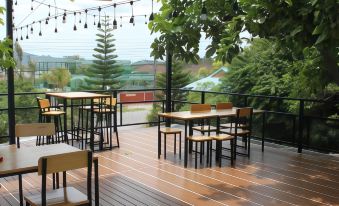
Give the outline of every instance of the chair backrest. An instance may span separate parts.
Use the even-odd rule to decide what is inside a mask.
[[[41,136],[51,136],[55,135],[55,127],[54,123],[29,123],[27,124],[16,124],[15,127],[15,135],[17,138],[17,146],[19,149],[20,145],[20,137],[24,137]]]
[[[105,98],[104,104],[108,106],[110,106],[114,107],[115,106],[117,101],[116,98],[112,97],[108,97],[110,98]]]
[[[92,173],[92,165],[93,157],[92,152],[87,150],[82,150],[84,151],[80,151],[62,154],[47,156],[41,157],[38,162],[38,175],[42,175],[41,202],[42,206],[46,205],[46,196],[47,174],[63,172],[63,186],[66,187],[66,171],[83,168],[87,167],[87,194],[88,200],[91,204],[92,198],[92,191],[91,193],[92,181],[91,177]]]
[[[252,120],[253,112],[253,108],[249,107],[245,107],[247,108],[238,108],[236,111],[236,122],[235,127],[236,129],[238,124],[242,124],[246,125],[246,129],[250,131],[251,131],[252,127]]]
[[[191,107],[191,112],[207,112],[211,111],[211,105],[209,104],[192,104]]]
[[[220,102],[222,103],[217,103],[216,106],[216,110],[228,109],[232,109],[233,107],[233,103],[231,102]]]
[[[40,109],[40,110],[44,110],[49,109],[51,105],[50,106],[50,102],[49,99],[42,99],[38,98],[37,101],[38,101],[38,105]]]
[[[245,107],[247,108],[238,108],[237,111],[237,117],[248,117],[252,116],[253,112],[253,108],[249,107]]]
[[[83,151],[79,151],[61,154],[42,157],[39,159],[38,166],[38,175],[49,174],[61,172],[78,169],[88,167],[89,161],[90,160],[91,161],[92,157],[88,157],[93,154],[90,151],[86,150],[81,150]]]

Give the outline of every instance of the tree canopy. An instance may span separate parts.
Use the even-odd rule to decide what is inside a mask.
[[[188,61],[197,62],[198,58],[199,44],[203,31],[207,38],[211,39],[211,44],[208,46],[206,56],[209,57],[215,55],[217,59],[226,62],[230,62],[242,49],[240,45],[247,39],[241,38],[241,34],[245,31],[249,32],[252,37],[257,37],[269,39],[274,39],[280,46],[293,51],[292,58],[297,61],[303,59],[312,52],[316,69],[318,66],[324,81],[339,83],[338,53],[339,41],[339,8],[337,0],[306,0],[302,1],[292,0],[279,0],[273,1],[251,0],[207,0],[203,1],[187,0],[180,1],[176,0],[167,1],[161,0],[162,6],[159,14],[155,15],[155,20],[148,25],[152,32],[160,32],[160,36],[156,38],[151,46],[153,50],[151,55],[157,58],[163,59],[166,54],[166,50],[171,51],[175,57]],[[200,18],[203,10],[207,15],[207,19]]]

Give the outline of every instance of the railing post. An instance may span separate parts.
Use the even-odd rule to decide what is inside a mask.
[[[299,109],[299,124],[298,141],[298,153],[301,153],[302,152],[303,136],[304,117],[304,100],[300,100]]]
[[[205,104],[205,93],[203,90],[201,93],[201,104]]]
[[[116,98],[116,103],[114,107],[114,115],[113,113],[114,117],[114,123],[113,124],[115,125],[114,130],[114,132],[118,132],[116,130],[117,126],[116,128],[117,124],[117,105],[118,101],[117,94],[117,90],[113,90],[113,97]]]
[[[171,51],[167,48],[166,53],[166,112],[171,112],[172,106],[171,107],[172,101],[172,55]],[[167,118],[166,121],[166,127],[170,127],[171,123],[170,119]]]
[[[14,69],[15,68],[11,67],[7,69],[7,76],[8,96],[8,120],[9,144],[14,144],[16,143],[15,136],[15,122],[16,124],[15,117],[15,99],[14,78]],[[11,0],[7,0],[6,7],[6,19],[7,29],[6,34],[7,32],[7,38],[13,40],[13,11],[13,1]],[[10,53],[12,58],[13,56],[13,52],[11,51]],[[11,49],[13,49],[13,44],[10,44]]]

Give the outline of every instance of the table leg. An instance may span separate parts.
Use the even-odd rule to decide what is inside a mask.
[[[95,159],[94,162],[95,183],[95,206],[99,206],[99,181],[98,166],[98,159]]]
[[[193,125],[193,121],[189,121],[189,136],[192,136],[193,134],[193,128],[192,130]],[[189,153],[191,154],[192,153],[193,143],[192,141],[188,141],[189,143]]]
[[[67,132],[68,132],[67,125],[67,100],[68,99],[64,98],[63,103],[65,113],[64,116],[64,140],[68,145],[69,143]]]
[[[71,135],[72,147],[74,144],[74,132],[73,134],[74,130],[74,124],[73,119],[74,121],[73,116],[73,100],[69,100],[71,101]]]
[[[188,147],[187,132],[187,121],[185,121],[185,130],[184,145],[184,165],[185,169],[187,167],[188,151]]]
[[[19,196],[20,206],[23,206],[23,192],[22,179],[22,175],[20,174],[18,175],[19,181]]]
[[[158,116],[158,159],[160,159],[161,151],[161,140],[160,125],[160,116]]]
[[[222,148],[219,147],[222,147],[222,141],[216,141],[216,154],[215,159],[221,161],[221,159],[219,159],[219,155],[221,158],[220,152]],[[220,131],[220,118],[221,117],[217,116],[217,120],[216,125],[217,123],[216,127],[217,126],[216,130],[216,134],[219,135]]]
[[[93,152],[94,150],[94,114],[93,110],[94,106],[93,99],[91,99],[91,104],[90,108],[91,106],[90,115],[90,147]]]

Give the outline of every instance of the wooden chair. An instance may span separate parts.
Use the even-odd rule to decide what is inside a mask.
[[[63,142],[64,140],[64,136],[59,134],[59,132],[63,131],[62,129],[61,116],[66,114],[65,111],[60,110],[57,108],[55,108],[51,107],[51,105],[49,99],[47,99],[37,98],[37,100],[39,108],[39,122],[51,122],[52,117],[55,125],[56,133],[57,140],[59,143],[61,138]]]
[[[38,163],[38,175],[42,176],[41,194],[31,195],[25,197],[26,205],[31,206],[58,206],[65,205],[69,206],[86,205],[91,205],[92,201],[91,192],[92,182],[91,184],[92,162],[92,152],[85,150],[84,151],[80,151],[56,155],[41,157]],[[67,187],[66,178],[67,171],[77,169],[84,168],[87,167],[87,195],[84,194],[72,187]],[[49,174],[58,173],[63,171],[63,188],[56,189],[48,192],[46,187],[47,183],[47,175]],[[64,164],[59,164],[62,162]]]
[[[112,115],[114,119],[115,118],[114,113],[115,115],[116,109],[117,99],[113,97],[108,97],[110,98],[104,98],[100,99],[99,105],[98,108],[94,109],[94,113],[97,117],[97,125],[96,127],[100,129],[100,141],[104,143],[109,144],[109,148],[112,149],[113,146],[112,141],[112,133],[111,129],[113,128],[113,129],[116,134],[116,138],[117,144],[115,147],[119,147],[119,140],[117,126],[117,125],[113,123],[115,122],[113,118],[112,120]],[[106,128],[106,132],[107,136],[106,141],[104,141],[104,131]],[[99,128],[98,126],[99,123]]]
[[[41,137],[43,142],[44,142],[44,137],[48,138],[46,142],[49,142],[48,139],[53,136],[55,135],[55,125],[52,123],[31,123],[27,124],[16,124],[15,127],[15,135],[17,139],[17,147],[20,148],[20,138],[23,137],[30,137],[35,136],[37,137],[36,144],[36,145],[40,145],[40,143]]]
[[[229,135],[233,136],[235,138],[234,143],[234,149],[233,154],[234,152],[234,158],[236,158],[236,154],[241,154],[250,157],[250,141],[252,124],[253,108],[252,108],[246,107],[248,108],[240,108],[236,109],[235,123],[234,126],[235,127],[223,129],[219,132]],[[237,153],[236,150],[238,146],[237,143],[237,137],[239,137],[239,136],[244,138],[245,146],[243,146],[246,151],[245,155],[244,153]],[[246,122],[246,128],[241,128],[237,126],[242,122]]]
[[[207,152],[206,150],[207,156],[207,163],[211,168],[212,154],[212,143],[213,137],[208,135],[209,136],[203,135],[191,135],[193,136],[188,136],[187,139],[192,142],[195,143],[195,169],[197,169],[197,162],[198,156],[197,158],[198,150],[198,143],[200,143],[200,165],[202,162],[202,156],[204,152],[204,143],[207,142]]]
[[[174,134],[174,154],[176,154],[176,135],[179,134],[179,159],[181,159],[181,137],[182,131],[179,129],[167,127],[163,128],[160,128],[160,134],[164,134],[164,159],[166,159],[166,149],[167,135],[170,134]],[[160,152],[162,150],[158,148]],[[161,146],[161,143],[160,144]]]
[[[233,103],[229,102],[223,102],[221,103],[217,103],[216,106],[216,110],[220,110],[231,109],[233,108]],[[231,128],[235,126],[234,123],[235,122],[231,120],[231,122],[229,123],[220,124],[220,128]],[[246,125],[241,123],[239,123],[238,126],[238,128],[246,128]]]
[[[192,129],[198,131],[200,131],[203,135],[206,132],[212,132],[216,131],[217,128],[213,126],[210,126],[210,121],[208,118],[207,123],[206,125],[204,121],[205,120],[200,121],[200,125],[198,126],[193,126]],[[211,110],[211,105],[209,104],[192,104],[191,107],[191,113],[197,113],[210,112]]]

